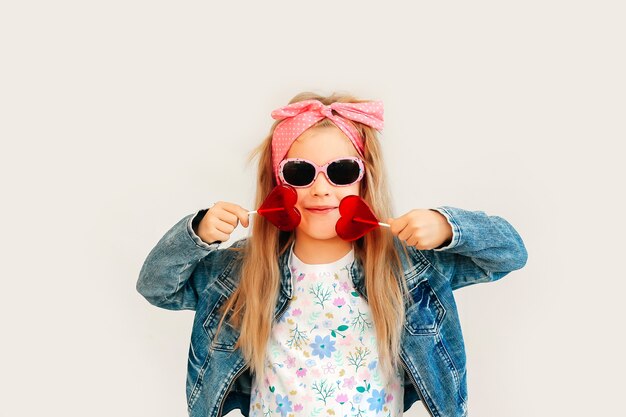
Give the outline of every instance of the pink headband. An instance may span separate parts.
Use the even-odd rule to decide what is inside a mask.
[[[278,166],[288,152],[291,145],[306,129],[325,118],[332,120],[336,126],[344,132],[351,141],[361,156],[363,156],[364,145],[363,139],[356,128],[344,119],[353,120],[372,127],[380,131],[383,127],[383,101],[373,101],[358,103],[347,103],[335,102],[327,106],[315,99],[311,99],[290,104],[272,111],[271,115],[273,119],[279,120],[286,119],[277,125],[274,131],[272,141],[272,161],[276,182],[280,183],[278,173]],[[333,114],[334,110],[338,115]]]

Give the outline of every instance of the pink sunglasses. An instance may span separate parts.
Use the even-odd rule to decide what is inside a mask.
[[[290,158],[282,160],[279,166],[279,176],[282,182],[297,188],[309,187],[315,180],[320,172],[324,173],[331,184],[335,186],[349,186],[361,180],[364,174],[365,167],[363,161],[357,157],[343,157],[330,161],[322,166],[318,166],[313,162],[305,159],[297,158]]]

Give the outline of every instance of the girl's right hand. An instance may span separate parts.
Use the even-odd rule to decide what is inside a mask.
[[[209,244],[217,242],[223,242],[228,240],[230,235],[240,222],[246,229],[249,225],[248,211],[237,204],[219,201],[212,206],[205,214],[198,225],[197,235],[205,242]]]

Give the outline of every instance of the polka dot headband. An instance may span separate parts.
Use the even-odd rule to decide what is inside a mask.
[[[329,105],[325,105],[318,100],[312,99],[290,104],[272,111],[271,115],[273,119],[284,120],[275,127],[272,139],[272,162],[276,183],[280,183],[278,172],[278,168],[293,142],[307,129],[324,118],[330,119],[337,127],[343,131],[353,144],[362,157],[364,146],[363,139],[356,128],[344,119],[352,120],[372,127],[380,131],[383,127],[383,101],[373,101],[357,103],[347,103],[335,102]]]

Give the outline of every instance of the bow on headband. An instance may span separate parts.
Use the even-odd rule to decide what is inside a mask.
[[[372,127],[380,131],[383,127],[383,101],[373,101],[358,103],[347,103],[335,102],[329,105],[325,105],[318,100],[312,99],[290,104],[272,111],[271,115],[274,120],[284,120],[275,127],[272,140],[272,162],[276,183],[279,183],[278,166],[288,152],[291,145],[304,131],[322,119],[327,118],[333,121],[336,126],[344,132],[351,141],[361,156],[363,156],[364,145],[363,139],[355,127],[344,119],[352,120]],[[339,114],[334,114],[333,111]]]

